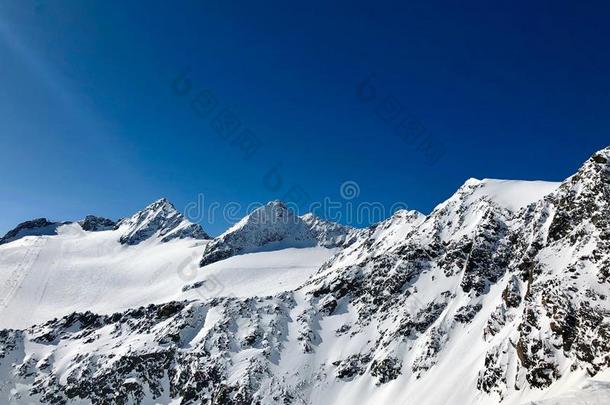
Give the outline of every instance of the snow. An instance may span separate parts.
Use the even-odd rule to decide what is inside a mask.
[[[40,218],[35,220],[25,222],[20,224],[15,228],[7,233],[4,237],[0,238],[0,244],[11,242],[22,238],[28,236],[55,235],[56,233],[57,227],[61,225],[60,223],[49,222],[44,218]]]
[[[462,186],[472,188],[472,192],[467,200],[467,204],[485,198],[513,212],[515,212],[541,199],[556,190],[561,183],[559,182],[535,181],[523,181],[509,180],[487,179],[480,180],[471,178]]]
[[[258,208],[244,218],[206,246],[200,265],[205,266],[232,256],[241,254],[283,249],[291,247],[296,248],[314,247],[318,245],[318,241],[308,225],[291,211],[281,202],[276,200]]]
[[[167,200],[163,198],[156,201],[134,215],[119,222],[118,226],[122,233],[119,241],[123,244],[136,245],[154,236],[159,237],[163,237],[162,241],[166,242],[173,239],[191,238],[200,239],[209,239],[208,235],[204,232],[200,225],[192,223],[175,209],[176,208]]]
[[[123,230],[92,232],[84,232],[77,223],[59,226],[57,236],[28,237],[0,246],[0,286],[1,290],[0,328],[22,328],[76,311],[90,311],[100,313],[111,313],[153,303],[226,295],[246,296],[269,295],[297,288],[325,261],[332,256],[335,250],[318,247],[255,253],[237,256],[201,269],[197,265],[207,241],[180,239],[163,242],[153,238],[134,246],[121,245],[118,241]],[[182,287],[200,281],[206,281],[201,288],[182,292]]]
[[[295,247],[302,242],[327,241],[333,246],[353,232],[308,215],[288,222],[277,221],[287,215],[282,204],[274,201],[240,222],[212,242],[182,236],[165,241],[162,237],[189,225],[186,221],[166,222],[167,212],[175,214],[162,200],[157,203],[161,208],[123,222],[117,231],[84,232],[78,224],[62,225],[55,236],[26,237],[0,247],[0,284],[7,309],[0,313],[0,327],[19,328],[76,311],[110,313],[152,303],[185,300],[194,311],[184,317],[177,348],[196,361],[182,363],[196,367],[214,361],[228,370],[222,383],[251,383],[264,405],[273,403],[274,395],[286,388],[296,388],[295,402],[320,405],[418,403],[430,405],[461,404],[490,405],[500,403],[508,405],[566,405],[571,404],[610,405],[610,371],[606,370],[590,380],[584,368],[570,369],[575,363],[558,349],[554,358],[561,376],[544,389],[534,389],[525,381],[526,369],[520,364],[516,342],[529,337],[520,335],[526,310],[545,309],[539,302],[544,281],[557,281],[558,288],[549,287],[549,299],[559,298],[570,276],[565,270],[575,261],[581,265],[574,291],[607,292],[607,286],[597,282],[598,268],[580,258],[593,256],[598,240],[542,244],[533,257],[541,270],[534,281],[522,281],[514,263],[497,265],[502,272],[484,273],[498,264],[481,252],[503,255],[505,246],[518,249],[509,236],[519,235],[527,241],[544,241],[549,228],[545,215],[559,208],[553,199],[539,201],[560,187],[556,182],[471,179],[428,217],[414,211],[403,211],[357,235],[357,241],[344,248]],[[49,344],[34,343],[31,330],[12,358],[0,363],[0,378],[13,371],[8,364],[54,356],[53,371],[62,383],[79,364],[79,354],[112,354],[113,363],[127,353],[146,353],[159,348],[163,329],[169,329],[181,320],[171,316],[143,329],[126,330],[111,336],[110,325],[102,326],[93,340],[84,342],[80,336],[66,335]],[[353,355],[372,355],[362,371],[343,379],[337,376],[338,367]],[[396,359],[400,374],[382,382],[372,370],[375,361]],[[199,267],[201,256],[212,245],[231,248],[233,256]],[[530,290],[533,299],[510,306],[504,295],[516,278],[520,300]],[[545,342],[555,338],[549,329],[550,318],[541,311],[535,331]],[[488,369],[502,375],[489,392],[483,392],[477,385]],[[214,300],[213,306],[200,299],[221,296],[254,297],[275,296],[253,300]],[[485,286],[478,293],[467,269],[485,274]],[[502,326],[489,335],[486,331],[498,309],[504,316]],[[456,315],[463,309],[477,307],[471,318],[462,322]],[[180,403],[165,395],[152,402],[148,392],[145,403]],[[255,345],[242,343],[251,333],[261,333]],[[540,222],[531,222],[534,232],[519,222],[528,213],[524,222],[543,217]],[[119,243],[127,228],[134,244]],[[606,297],[598,299],[595,308],[608,308]],[[537,202],[534,215],[522,209]],[[260,361],[265,366],[263,374],[252,364]],[[589,228],[579,234],[599,236]],[[127,373],[120,377],[135,383],[133,376]],[[328,303],[336,303],[337,307],[325,312]],[[432,344],[437,337],[440,341],[438,351]],[[506,232],[512,226],[520,233]]]
[[[557,182],[504,180],[486,179],[481,180],[470,178],[450,198],[437,206],[429,216],[424,226],[428,225],[430,236],[440,231],[441,240],[449,240],[455,238],[459,238],[473,234],[489,212],[490,208],[499,207],[504,211],[498,214],[506,217],[514,215],[529,205],[539,201],[557,189],[562,184]]]
[[[563,394],[555,396],[546,396],[542,399],[525,403],[522,405],[572,405],[576,404],[581,405],[610,405],[610,382],[607,377],[604,378],[603,374],[608,374],[608,370],[595,378],[589,380],[584,383],[577,389],[572,389],[568,390]]]
[[[377,245],[387,248],[395,245],[406,238],[409,232],[421,224],[425,220],[425,216],[417,211],[400,210],[387,220],[377,225],[371,237],[371,238],[375,240]]]

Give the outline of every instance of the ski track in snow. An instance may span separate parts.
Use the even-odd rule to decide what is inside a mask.
[[[2,284],[3,288],[0,294],[0,319],[3,315],[3,312],[8,312],[12,299],[14,296],[22,286],[24,281],[30,273],[32,268],[39,257],[43,246],[47,243],[47,238],[41,237],[30,237],[23,243],[27,243],[23,253],[23,259],[17,262],[13,269],[6,272],[8,276]]]
[[[57,236],[28,237],[0,247],[0,264],[2,285],[0,327],[21,328],[78,311],[108,314],[150,304],[189,300],[196,309],[176,339],[181,353],[199,355],[204,347],[209,355],[223,353],[217,360],[228,370],[223,384],[236,384],[246,375],[256,382],[258,370],[249,361],[258,357],[259,338],[271,349],[267,359],[270,373],[288,387],[296,387],[292,398],[306,404],[326,405],[369,404],[462,404],[497,405],[499,395],[505,395],[503,405],[610,405],[610,371],[601,371],[592,382],[583,368],[569,369],[569,364],[558,354],[557,367],[562,374],[542,391],[524,383],[516,350],[515,339],[527,340],[527,336],[515,335],[523,321],[524,280],[518,281],[520,304],[507,308],[510,281],[519,273],[507,271],[496,276],[484,272],[497,264],[480,252],[501,251],[504,229],[496,224],[513,226],[519,212],[557,190],[560,183],[470,179],[450,199],[439,205],[429,217],[415,212],[400,212],[358,242],[345,250],[319,247],[293,248],[235,255],[199,268],[198,263],[209,241],[178,238],[162,244],[157,238],[136,238],[138,243],[127,247],[119,242],[122,230],[85,232],[76,224],[59,226]],[[28,336],[26,354],[37,360],[52,352],[54,373],[64,385],[72,368],[80,367],[78,358],[90,349],[100,355],[112,339],[103,325],[90,343],[68,334],[49,346]],[[127,353],[138,355],[148,344],[159,350],[168,342],[155,340],[181,319],[172,315],[143,331],[116,332],[123,340],[112,348],[119,358]],[[533,256],[542,267],[554,269],[543,276],[565,282],[558,271],[569,267],[573,246],[568,243],[563,251],[549,245]],[[344,380],[335,374],[349,356],[373,353],[363,372]],[[371,371],[375,360],[399,359],[399,375],[383,383]],[[446,263],[429,259],[430,267],[413,268],[400,266],[435,254],[424,248],[443,250],[443,242],[455,249]],[[477,386],[484,369],[494,370],[494,364],[506,380],[496,380],[496,387],[506,387],[505,392],[483,391]],[[502,326],[488,337],[485,332],[498,308],[505,310]],[[465,263],[489,278],[479,294],[472,293],[477,286]],[[143,404],[180,403],[169,397],[167,379],[164,394],[154,400],[148,391]],[[363,302],[374,310],[369,323],[361,322],[357,306]],[[471,319],[457,321],[457,312],[480,304]],[[394,307],[385,307],[364,298],[376,298],[385,293]],[[242,339],[250,328],[263,333],[247,346]],[[212,297],[239,297],[215,305],[202,304]],[[428,324],[419,316],[433,314],[436,303],[445,305]],[[577,269],[584,273],[582,286],[597,286],[585,269]],[[438,328],[441,348],[435,351],[432,330]],[[341,290],[331,288],[346,282],[351,293],[341,296]],[[460,252],[467,252],[459,270],[451,272],[453,263],[460,263]],[[399,279],[399,271],[413,271],[413,278]],[[250,251],[230,238],[237,253]],[[368,277],[366,285],[348,284],[359,277]],[[496,353],[499,359],[487,367],[487,356]],[[325,314],[327,299],[335,299],[335,306]],[[540,327],[543,342],[553,334]],[[0,376],[7,375],[8,365],[0,363]],[[125,374],[125,383],[137,383],[132,374]],[[229,231],[238,232],[247,221],[242,221]],[[159,319],[159,308],[151,308],[152,318]],[[412,231],[418,236],[417,243],[409,244]],[[295,291],[286,298],[277,295],[287,291]],[[213,339],[219,334],[232,343]],[[415,368],[416,362],[424,370],[421,376]],[[281,349],[274,353],[274,338]],[[390,289],[397,279],[400,289]],[[583,244],[579,253],[590,253]],[[250,307],[235,309],[246,301]],[[459,241],[471,241],[468,249]],[[135,325],[143,314],[131,319]],[[258,227],[247,236],[257,236]],[[430,234],[439,239],[432,245]],[[338,333],[346,325],[348,332]],[[539,323],[546,325],[543,314]],[[494,242],[486,246],[487,237]]]
[[[196,265],[206,243],[190,239],[176,240],[164,243],[154,240],[146,241],[137,246],[124,246],[118,243],[119,233],[115,231],[83,232],[77,223],[59,227],[57,236],[30,237],[0,246],[0,282],[3,286],[0,328],[21,328],[75,312],[91,311],[106,314],[153,303],[160,303],[176,300],[209,298],[224,295],[243,297],[258,295],[270,295],[297,288],[326,260],[337,250],[319,247],[244,254],[201,268]],[[203,287],[183,292],[182,287],[204,281]]]

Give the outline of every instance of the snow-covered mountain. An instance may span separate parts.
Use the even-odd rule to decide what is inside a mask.
[[[344,248],[349,246],[356,242],[366,231],[361,229],[355,228],[324,220],[311,213],[307,213],[299,218],[306,223],[316,239],[318,244],[325,247],[332,248],[340,247]]]
[[[198,261],[210,240],[204,238],[198,224],[195,228],[165,200],[159,200],[116,225],[112,220],[88,215],[83,221],[61,223],[38,220],[23,223],[7,234],[6,239],[13,238],[12,242],[0,246],[0,327],[22,328],[75,312],[88,310],[106,314],[144,305],[178,300],[215,297],[224,294],[245,297],[258,294],[272,294],[299,287],[326,260],[337,250],[315,246],[305,249],[284,249],[280,251],[246,254],[208,266],[205,272],[197,272]],[[137,237],[138,244],[124,243],[130,237]],[[192,228],[196,230],[192,233],[183,232]]]
[[[86,233],[78,223],[59,226],[55,236],[29,236],[0,245],[0,275],[13,274],[18,284],[0,317],[1,326],[16,328],[0,331],[0,397],[14,403],[279,404],[360,404],[411,403],[432,405],[459,404],[572,404],[576,400],[594,404],[610,404],[610,151],[610,147],[594,154],[577,173],[560,183],[471,179],[429,215],[403,210],[370,229],[355,230],[308,216],[298,217],[277,201],[264,206],[212,241],[198,239],[198,233],[163,241],[172,232],[163,218],[173,214],[158,207],[119,223],[118,229]],[[21,318],[32,311],[39,311],[30,328]],[[123,242],[123,235],[135,235],[136,244]]]
[[[114,229],[116,225],[115,221],[105,218],[92,215],[87,215],[84,219],[78,222],[81,227],[84,231],[102,231]]]
[[[200,265],[204,266],[239,254],[265,250],[275,250],[287,247],[311,247],[317,244],[315,237],[307,225],[295,214],[288,209],[285,204],[280,201],[273,201],[256,209],[206,246]]]
[[[138,244],[154,235],[160,237],[163,243],[175,239],[191,238],[198,239],[209,239],[209,237],[203,230],[200,225],[192,223],[176,210],[175,208],[167,199],[163,198],[153,203],[141,211],[128,218],[121,220],[117,225],[118,229],[123,231],[119,241],[123,244],[132,245]]]
[[[13,229],[6,233],[0,240],[0,245],[20,239],[26,236],[31,236],[52,235],[56,234],[57,229],[62,223],[49,221],[45,218],[40,218],[29,221],[26,221],[18,225]]]
[[[259,207],[225,232],[206,245],[200,265],[204,266],[239,254],[282,249],[321,246],[327,248],[345,247],[355,242],[362,231],[354,228],[323,220],[310,213],[300,217],[293,212],[282,202],[276,200]]]

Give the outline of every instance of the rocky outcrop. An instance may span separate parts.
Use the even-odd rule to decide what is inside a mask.
[[[8,243],[22,238],[28,236],[55,235],[58,227],[63,224],[67,224],[69,222],[50,222],[45,217],[32,220],[21,223],[16,227],[5,234],[0,240],[0,244]]]
[[[405,211],[371,228],[327,262],[300,289],[270,297],[242,298],[230,297],[152,305],[112,315],[75,314],[24,330],[0,332],[0,382],[0,394],[45,403],[67,403],[74,398],[93,403],[131,403],[180,401],[184,404],[295,404],[332,403],[332,395],[356,393],[360,404],[384,403],[389,392],[396,401],[427,399],[421,403],[439,405],[460,397],[460,403],[485,404],[520,400],[530,392],[539,393],[579,375],[597,376],[610,368],[610,282],[607,277],[610,260],[610,148],[596,153],[576,174],[548,192],[507,204],[498,182],[470,180],[428,216]],[[272,202],[228,231],[204,252],[204,261],[281,245],[321,242],[304,219],[293,216],[280,202]],[[518,183],[510,182],[511,190],[520,192]],[[336,240],[329,231],[322,240]]]
[[[115,228],[116,224],[115,222],[109,219],[92,215],[87,215],[84,219],[78,222],[81,227],[84,231],[88,231],[93,232],[111,230]]]
[[[23,383],[30,387],[28,395],[38,403],[66,404],[78,400],[94,404],[113,403],[139,403],[146,397],[159,401],[163,398],[181,398],[184,404],[214,403],[251,404],[255,390],[261,387],[261,380],[270,378],[270,366],[284,347],[290,311],[295,304],[289,293],[270,298],[241,301],[234,299],[217,299],[207,302],[172,302],[160,305],[152,305],[110,315],[97,315],[90,313],[77,313],[36,326],[22,332],[0,331],[0,361],[17,361],[18,365],[8,376],[5,369],[0,370],[0,381],[12,381],[0,387],[0,395],[7,399],[10,390]],[[23,344],[45,347],[41,352],[24,357]],[[243,364],[231,359],[235,351],[250,351],[248,359]],[[69,364],[61,378],[54,371],[59,361]],[[63,351],[61,346],[77,342],[79,349],[68,352]],[[288,397],[289,391],[278,390],[274,394],[280,398]],[[112,349],[123,346],[126,350],[120,354]],[[142,339],[131,340],[132,336],[141,334]]]

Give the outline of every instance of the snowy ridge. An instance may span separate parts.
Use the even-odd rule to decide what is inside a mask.
[[[209,239],[209,237],[203,230],[200,225],[192,223],[176,210],[174,206],[166,199],[161,199],[156,201],[141,211],[128,218],[121,220],[117,225],[122,232],[120,239],[120,243],[130,245],[135,245],[154,236],[159,237],[164,242],[176,239],[190,238],[199,239]]]
[[[531,181],[500,180],[496,179],[487,179],[479,180],[471,177],[458,191],[458,194],[467,196],[464,201],[468,205],[473,204],[480,200],[485,200],[493,203],[514,213],[543,198],[557,189],[561,184],[561,182]]]
[[[23,239],[0,246],[0,305],[0,328],[26,328],[30,325],[65,316],[75,312],[93,311],[99,314],[110,314],[149,304],[157,304],[177,300],[205,299],[229,294],[238,297],[274,294],[299,287],[321,264],[332,256],[332,250],[322,248],[300,249],[287,249],[275,252],[263,252],[239,256],[208,266],[204,272],[198,272],[198,261],[207,242],[188,238],[161,242],[158,238],[132,247],[118,243],[120,230],[85,232],[75,223],[59,227],[58,235]],[[183,291],[186,286],[200,285]]]
[[[77,235],[77,225],[59,227],[60,235],[39,237],[48,245],[35,247],[42,253],[30,256],[28,267],[39,268],[38,262],[53,263],[44,255],[83,246],[83,238],[105,238],[113,254],[99,253],[101,263],[120,250],[148,258],[142,269],[175,251],[169,270],[190,277],[173,282],[174,296],[156,294],[152,304],[118,310],[116,314],[73,313],[27,328],[0,332],[0,398],[48,403],[301,404],[305,405],[411,403],[442,405],[449,403],[485,405],[499,404],[568,404],[576,398],[599,405],[607,404],[610,362],[610,147],[594,154],[577,173],[559,184],[470,180],[428,216],[405,210],[363,232],[348,246],[330,249],[320,248],[321,240],[336,241],[331,225],[320,231],[321,222],[310,216],[269,223],[290,214],[280,202],[272,202],[213,241],[173,240],[163,244],[156,240],[137,246],[119,246],[116,237],[123,229]],[[317,253],[317,268],[298,269],[285,286],[272,281],[293,267],[286,262],[298,252],[305,255],[293,265]],[[32,241],[25,239],[0,246],[0,265],[20,262],[23,249]],[[179,285],[211,285],[210,273],[228,280],[217,294],[201,295]],[[215,258],[202,269],[190,265],[201,256]],[[75,266],[92,253],[87,249],[67,261]],[[159,270],[158,292],[166,286],[165,271]],[[257,274],[245,266],[255,261],[261,264]],[[262,283],[256,282],[263,269],[270,276]],[[142,262],[133,256],[123,263]],[[150,258],[153,247],[158,255]]]
[[[339,224],[334,222],[323,220],[312,213],[308,213],[300,217],[307,225],[317,240],[319,245],[330,248],[343,247],[347,247],[356,242],[363,233],[363,230]]]
[[[92,215],[87,215],[84,219],[78,222],[81,227],[84,231],[90,231],[94,232],[114,229],[116,227],[116,223],[109,219]]]
[[[4,237],[0,238],[0,245],[8,243],[22,238],[28,236],[55,235],[57,228],[62,224],[58,222],[51,222],[44,218],[39,218],[21,223],[15,228],[7,232]]]
[[[259,207],[206,246],[200,265],[205,266],[236,255],[267,250],[321,246],[327,248],[345,247],[355,242],[360,234],[360,230],[320,219],[313,214],[309,214],[299,217],[282,202],[276,200]]]

